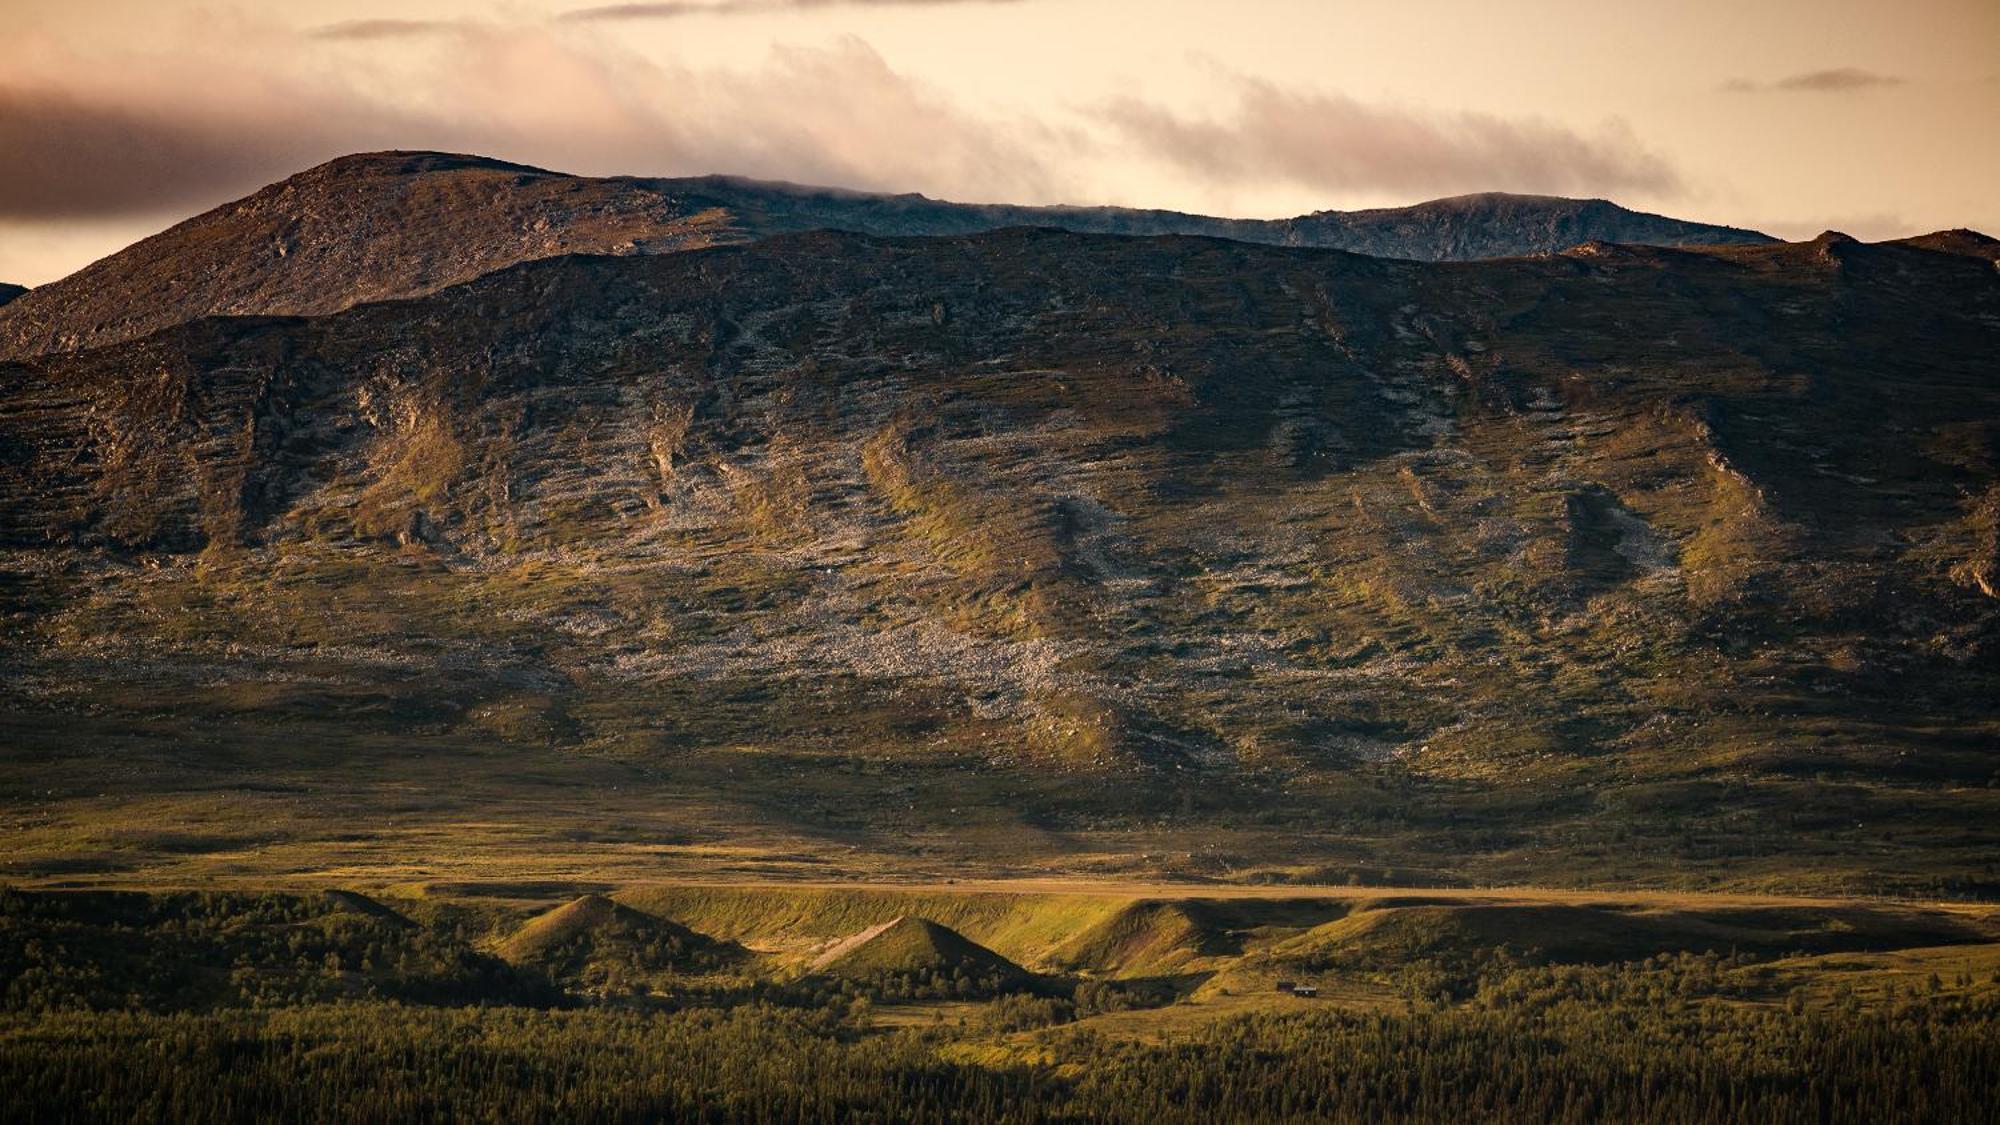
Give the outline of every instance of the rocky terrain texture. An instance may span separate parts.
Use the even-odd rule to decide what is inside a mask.
[[[491,860],[512,871],[794,870],[820,864],[1322,879],[1516,880],[1889,889],[1993,888],[2000,831],[2000,470],[2000,278],[1993,241],[1964,231],[1871,246],[1832,233],[1808,243],[1675,250],[1592,243],[1546,257],[1431,264],[1212,239],[1012,230],[947,238],[811,232],[667,255],[550,256],[417,297],[317,316],[204,318],[113,347],[0,364],[0,579],[7,850],[18,872],[360,868],[447,874]]]
[[[1603,201],[1489,194],[1436,201],[1406,208],[1313,214],[1285,220],[1231,220],[1161,211],[954,204],[909,194],[889,196],[720,177],[680,179],[583,178],[477,157],[418,152],[365,154],[332,161],[178,225],[31,294],[0,314],[0,359],[115,343],[203,315],[321,315],[364,302],[425,294],[514,263],[570,253],[617,254],[661,253],[817,228],[879,234],[965,234],[1013,226],[1046,226],[1081,232],[1208,235],[1255,242],[1339,248],[1375,255],[1430,260],[1481,258],[1556,251],[1591,240],[1670,245],[1769,242],[1762,234],[1632,212]]]

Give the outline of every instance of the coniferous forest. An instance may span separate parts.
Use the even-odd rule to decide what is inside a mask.
[[[0,1082],[9,1121],[305,1121],[1226,1121],[1986,1121],[2000,1098],[2000,965],[1975,970],[1986,947],[1965,947],[1942,971],[1709,950],[1575,964],[1493,948],[1380,946],[1374,956],[1317,954],[1284,962],[1350,991],[1314,998],[1220,992],[1255,1005],[1189,1018],[1224,973],[1113,977],[1087,973],[1014,973],[920,960],[932,947],[877,950],[860,972],[780,966],[735,944],[657,940],[638,911],[603,912],[528,958],[518,937],[582,912],[568,907],[531,919],[500,945],[518,964],[481,950],[521,912],[463,903],[394,903],[353,895],[6,892],[0,899],[0,966],[6,981],[0,1027]]]

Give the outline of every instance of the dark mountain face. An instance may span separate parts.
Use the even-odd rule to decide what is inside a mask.
[[[1274,245],[1337,249],[1376,256],[1426,261],[1453,261],[1552,253],[1592,240],[1634,244],[1678,246],[1774,243],[1774,239],[1754,231],[1682,221],[1628,210],[1605,201],[1491,193],[1441,199],[1411,206],[1346,212],[1324,211],[1283,220],[1228,219],[1157,210],[960,204],[931,200],[919,195],[873,195],[717,177],[655,183],[678,185],[746,217],[746,226],[759,234],[835,229],[881,234],[926,235],[970,234],[1011,227],[1044,227],[1080,233],[1143,235],[1182,234]]]
[[[2000,240],[1975,231],[1964,229],[1952,229],[1900,240],[1900,245],[2000,263]]]
[[[1010,226],[1046,226],[1088,233],[1192,234],[1428,260],[1494,257],[1556,251],[1590,240],[1678,245],[1770,241],[1760,234],[1633,213],[1603,201],[1498,195],[1472,196],[1389,210],[1320,213],[1287,220],[1229,220],[1159,211],[971,205],[716,177],[685,179],[579,178],[482,158],[431,153],[380,153],[338,159],[183,223],[35,292],[0,314],[0,359],[106,345],[206,315],[320,315],[363,302],[424,294],[518,262],[569,254],[663,253],[820,228],[880,234],[963,235]]]
[[[145,808],[227,788],[303,844],[390,822],[418,790],[431,817],[668,817],[706,846],[1103,870],[1290,875],[1363,860],[1421,876],[1802,882],[1774,856],[1810,856],[1814,886],[1976,879],[1995,847],[2000,486],[2000,275],[1976,238],[1677,250],[1592,245],[1544,258],[1433,265],[1224,241],[1013,230],[959,239],[812,233],[668,256],[554,257],[416,298],[314,317],[203,320],[112,348],[0,367],[0,506],[12,746],[41,762],[37,786]],[[405,860],[387,829],[347,846],[360,863]],[[1612,848],[1626,869],[1588,875]],[[588,805],[548,797],[587,785]]]
[[[29,291],[26,287],[9,283],[0,283],[0,306],[4,306]]]
[[[1324,213],[1290,221],[1308,229],[1324,223],[1327,229],[1284,240],[1287,244],[1332,246],[1366,254],[1426,261],[1460,261],[1556,252],[1593,241],[1623,244],[1668,246],[1765,245],[1776,241],[1756,231],[1688,222],[1629,210],[1606,201],[1489,193],[1437,200],[1408,207],[1344,213]]]

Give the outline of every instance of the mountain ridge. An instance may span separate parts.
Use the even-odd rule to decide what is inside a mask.
[[[27,294],[0,311],[0,359],[113,343],[201,315],[315,315],[357,303],[432,292],[513,262],[568,253],[666,253],[824,227],[879,234],[964,235],[1007,226],[1038,225],[1089,233],[1184,233],[1282,245],[1320,246],[1395,257],[1454,259],[1550,252],[1585,241],[1766,242],[1768,235],[1624,210],[1606,201],[1487,193],[1397,208],[1314,213],[1289,219],[1247,220],[1107,207],[1025,207],[944,202],[911,193],[891,195],[711,175],[685,178],[579,177],[480,156],[425,152],[383,152],[340,157],[193,218]]]

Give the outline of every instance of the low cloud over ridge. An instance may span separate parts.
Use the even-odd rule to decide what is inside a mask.
[[[1664,159],[1643,149],[1627,132],[1613,127],[1592,138],[1558,125],[1472,112],[1432,114],[1366,103],[1340,94],[1291,90],[1261,79],[1238,78],[1238,100],[1232,111],[1220,117],[1192,118],[1137,99],[1123,99],[1102,108],[1102,117],[1136,149],[1217,184],[1246,184],[1280,179],[1327,192],[1375,191],[1432,196],[1498,190],[1574,195],[1636,191],[1669,196],[1682,188],[1677,175]]]
[[[369,20],[305,29],[260,24],[250,49],[107,57],[0,52],[0,226],[24,231],[38,224],[124,232],[123,242],[344,153],[395,148],[473,152],[581,174],[683,175],[716,172],[978,201],[1123,204],[1231,211],[1238,201],[1271,197],[1273,185],[1308,208],[1491,190],[1662,197],[1679,189],[1675,171],[1618,130],[1587,136],[1554,124],[1482,114],[1424,113],[1224,74],[1224,108],[1212,116],[1138,97],[1023,116],[962,102],[942,88],[899,69],[857,37],[817,47],[775,47],[759,64],[729,67],[644,56],[602,36],[569,34],[551,23],[504,25],[474,21]],[[17,239],[0,275],[45,281],[56,274]]]
[[[566,170],[673,175],[720,171],[861,187],[1052,200],[1075,189],[1061,170],[1077,150],[1074,136],[1034,122],[996,120],[969,113],[935,89],[899,73],[863,42],[852,38],[825,48],[777,49],[762,68],[738,72],[624,58],[615,64],[543,33],[468,28],[438,63],[439,110],[405,111],[355,87],[284,74],[214,68],[200,83],[181,71],[97,71],[81,68],[58,79],[0,87],[0,219],[33,220],[178,213],[209,206],[344,152],[388,148],[432,148],[480,152]]]
[[[182,72],[75,70],[37,84],[0,88],[0,218],[50,218],[174,212],[213,204],[337,154],[365,149],[422,147],[481,152],[567,170],[651,174],[734,173],[980,200],[1089,202],[1088,163],[1110,156],[1169,164],[1200,187],[1220,194],[1281,180],[1326,194],[1362,191],[1416,196],[1492,190],[1587,194],[1640,191],[1658,196],[1679,187],[1674,171],[1623,133],[1587,137],[1556,125],[1480,114],[1423,114],[1242,78],[1234,110],[1218,118],[1191,118],[1152,102],[1131,98],[1085,111],[1069,123],[994,118],[970,111],[941,91],[899,72],[864,42],[850,38],[824,48],[779,48],[756,70],[724,70],[606,55],[542,30],[451,25],[456,35],[427,71],[436,96],[412,103],[445,108],[405,110],[356,85],[249,67],[204,67],[201,83]],[[445,28],[391,20],[319,30],[320,37],[351,39],[431,34]]]

